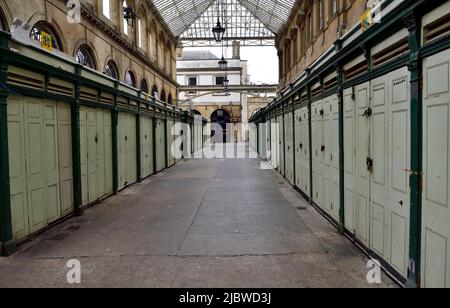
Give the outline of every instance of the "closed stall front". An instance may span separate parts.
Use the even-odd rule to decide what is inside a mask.
[[[346,153],[351,152],[352,145],[356,154],[354,158],[349,156],[345,159],[346,183],[346,225],[348,229],[355,231],[356,238],[388,262],[397,272],[406,278],[409,255],[409,221],[410,209],[409,176],[408,172],[410,164],[410,115],[409,111],[410,93],[409,73],[407,67],[344,91],[346,142],[347,146]],[[356,107],[352,113],[351,105]],[[352,96],[356,100],[352,104]],[[354,144],[351,138],[356,138]]]
[[[285,114],[284,120],[285,128],[285,147],[286,155],[285,153],[286,161],[286,165],[285,176],[288,181],[293,185],[294,185],[294,165],[293,156],[294,158],[293,151],[293,119],[292,112],[288,112],[290,113]]]
[[[308,196],[310,195],[310,163],[309,156],[310,158],[309,147],[309,123],[308,108],[304,107],[295,111],[295,129],[296,167],[296,185],[302,192]]]
[[[140,129],[141,145],[140,143],[141,149],[141,176],[144,178],[150,176],[153,172],[153,126],[152,122],[153,120],[150,116],[142,115],[140,119],[140,123],[141,127]]]
[[[112,184],[112,140],[111,111],[106,109],[98,109],[81,106],[80,111],[80,148],[81,170],[82,192],[82,204],[87,205],[93,203],[103,197],[112,193],[113,189]]]
[[[322,150],[323,184],[323,209],[333,218],[337,221],[339,220],[339,140],[339,126],[338,99],[337,95],[333,95],[323,100],[323,108],[324,112],[323,121],[323,146]]]
[[[185,131],[185,127],[183,126],[181,121],[177,118],[175,121],[175,131],[174,129],[175,134],[174,139],[175,137],[174,144],[175,162],[179,161],[182,155],[182,140],[183,136],[186,132]]]
[[[120,112],[118,119],[118,159],[119,181],[119,189],[121,189],[136,182],[137,180],[137,164],[136,141],[137,143],[136,134],[136,114]]]
[[[312,124],[311,122],[312,130],[312,145],[313,155],[312,159],[313,167],[313,178],[312,176],[313,190],[314,188],[312,199],[318,206],[323,207],[324,197],[324,189],[323,166],[325,146],[323,141],[323,131],[324,115],[323,102],[320,100],[312,103]]]
[[[423,64],[424,80],[423,103],[423,198],[422,205],[423,209],[422,236],[422,270],[423,286],[445,288],[450,286],[450,206],[449,202],[450,180],[450,127],[450,49],[425,59]]]
[[[166,150],[165,129],[165,120],[158,118],[156,120],[156,171],[159,172],[166,168]]]
[[[168,163],[168,167],[172,166],[175,163],[174,154],[172,150],[173,145],[174,147],[174,142],[175,138],[173,128],[174,130],[174,120],[173,118],[169,118],[166,122],[167,128],[167,147]]]
[[[264,128],[266,132],[265,147],[265,159],[268,160],[270,159],[271,151],[271,127],[270,123],[266,122],[263,127],[264,127],[263,130]]]
[[[9,96],[8,101],[8,127],[10,170],[11,209],[14,240],[19,240],[45,227],[56,220],[71,212],[73,208],[72,176],[71,127],[70,104],[48,100],[18,96]]]
[[[278,171],[280,161],[279,156],[280,149],[279,140],[279,126],[277,121],[276,118],[272,118],[270,122],[271,128],[271,163],[273,167],[278,169]]]
[[[285,176],[285,145],[284,124],[284,118],[282,115],[277,117],[278,131],[278,145],[279,149],[278,154],[278,169],[280,173],[284,176]]]

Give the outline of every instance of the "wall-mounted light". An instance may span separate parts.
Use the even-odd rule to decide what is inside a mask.
[[[123,16],[123,17],[127,22],[127,23],[131,28],[133,25],[134,21],[137,17],[136,13],[134,12],[132,7],[130,6],[126,6],[128,7],[124,7]]]

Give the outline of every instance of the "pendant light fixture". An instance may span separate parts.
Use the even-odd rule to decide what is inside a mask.
[[[222,42],[223,40],[226,29],[223,27],[220,21],[220,4],[218,1],[217,8],[217,24],[212,30],[214,37],[215,41],[218,43]],[[223,7],[223,4],[222,5]]]

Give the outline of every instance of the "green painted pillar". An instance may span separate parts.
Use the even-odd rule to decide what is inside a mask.
[[[13,231],[11,213],[10,178],[9,169],[8,129],[7,106],[8,90],[2,88],[0,91],[0,256],[9,256],[14,250],[16,245],[13,236]],[[6,85],[8,72],[8,64],[0,57],[0,82],[4,85]],[[8,49],[9,34],[0,31],[0,49]]]
[[[410,238],[409,242],[410,248],[408,275],[407,286],[413,288],[420,287],[421,259],[421,240],[422,218],[422,179],[423,175],[422,158],[422,133],[423,135],[422,127],[423,123],[422,114],[422,59],[420,53],[421,31],[421,24],[420,19],[413,14],[404,19],[405,24],[409,31],[408,38],[411,52],[410,61],[408,66],[411,74],[411,135],[411,163],[410,186]]]
[[[156,174],[157,172],[157,132],[156,134],[157,128],[157,124],[156,109],[153,114],[152,123],[153,127],[152,132],[152,137],[153,143],[152,142],[153,149],[152,147],[153,161],[153,174]]]
[[[259,156],[261,156],[260,149],[260,124],[258,120],[255,124],[256,124],[256,128],[257,140],[257,154],[258,152]]]
[[[167,127],[169,119],[168,120],[167,115],[166,113],[166,118],[164,121],[164,139],[165,157],[165,167],[167,168],[169,167],[168,163],[169,159],[168,146],[168,127]]]
[[[283,102],[282,109],[282,117],[283,135],[283,173],[284,173],[283,176],[286,180],[286,136],[285,117],[285,105]]]
[[[309,173],[310,179],[310,203],[311,205],[314,201],[313,178],[313,161],[312,136],[312,111],[311,100],[310,89],[308,86],[307,91],[307,96],[308,112],[309,124],[308,122],[309,138],[309,153],[310,159],[309,163],[310,169],[310,175]]]
[[[296,138],[295,126],[296,122],[295,115],[295,100],[293,97],[292,102],[292,142],[293,150],[292,148],[293,154],[293,162],[292,166],[293,170],[293,186],[295,187],[297,182],[296,165],[296,146],[295,142]]]
[[[337,93],[338,97],[339,119],[339,168],[339,202],[340,206],[339,211],[339,232],[344,235],[345,229],[345,150],[344,152],[345,146],[344,121],[344,109],[343,82],[343,72],[341,67],[337,67],[337,78],[338,88]]]
[[[142,164],[141,157],[141,118],[140,107],[139,105],[139,110],[136,114],[136,155],[137,165],[136,163],[137,169],[137,178],[139,182],[142,182],[141,165]]]
[[[72,140],[72,149],[73,171],[73,183],[74,205],[74,216],[83,216],[82,201],[82,188],[81,155],[81,143],[80,120],[80,85],[78,82],[75,86],[75,96],[73,104],[71,106],[71,118]],[[77,66],[76,71],[77,75],[81,77],[81,66]]]
[[[119,186],[118,162],[118,115],[119,115],[117,107],[117,92],[115,92],[114,95],[113,109],[111,114],[112,118],[112,158],[113,166],[112,164],[113,186],[113,190],[115,194],[117,194]],[[117,81],[115,84],[115,88],[117,91],[118,85]]]

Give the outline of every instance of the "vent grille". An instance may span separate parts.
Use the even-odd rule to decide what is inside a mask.
[[[450,36],[450,14],[447,14],[447,15],[424,27],[424,44],[428,44],[437,40]]]
[[[80,99],[86,101],[97,102],[98,96],[98,94],[96,90],[83,87],[80,90]]]
[[[55,79],[50,79],[49,83],[48,84],[48,92],[55,94],[66,96],[70,96],[73,97],[74,95],[74,88],[73,84],[59,80]]]
[[[45,86],[45,79],[44,75],[42,75],[31,72],[15,67],[9,67],[8,76],[8,84],[31,89],[43,91]]]
[[[106,93],[102,93],[100,97],[100,102],[104,104],[113,105],[114,101],[114,96],[112,94]]]
[[[322,89],[320,85],[316,87],[311,89],[311,96],[313,97],[319,94],[320,94]]]
[[[361,74],[368,71],[368,66],[367,61],[362,61],[354,66],[346,70],[345,69],[344,76],[346,80],[349,80],[356,77]]]
[[[372,56],[372,62],[375,67],[390,61],[397,57],[401,56],[409,51],[409,47],[408,40],[406,37],[398,42],[388,47],[383,50]]]
[[[336,86],[337,84],[337,77],[335,77],[329,80],[324,82],[324,88],[327,90],[332,88]]]
[[[128,100],[126,98],[120,97],[119,97],[117,101],[118,106],[119,106],[123,107],[128,108]]]

